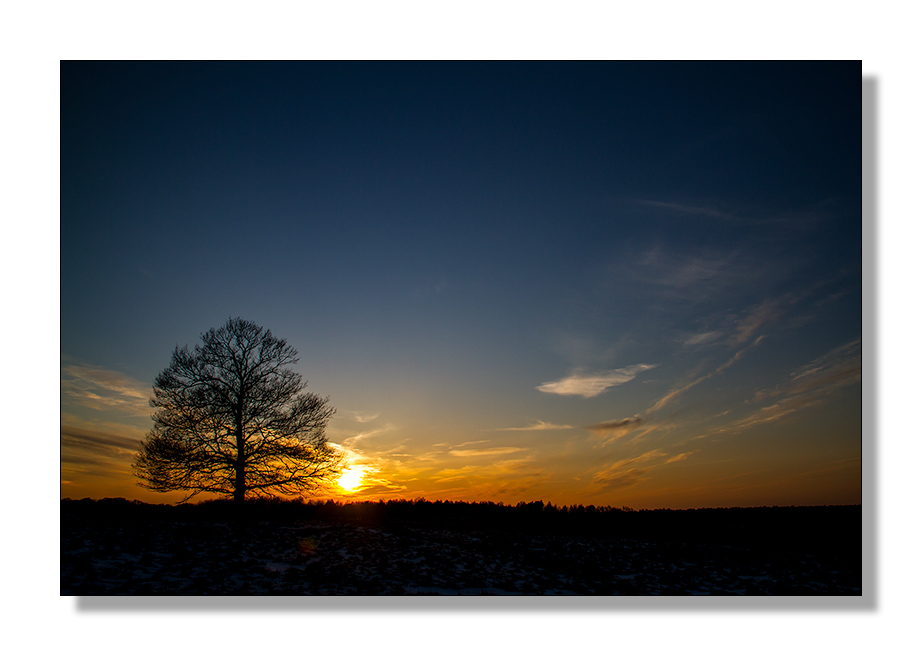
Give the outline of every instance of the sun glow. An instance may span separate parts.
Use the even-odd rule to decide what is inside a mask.
[[[344,470],[338,480],[338,485],[344,490],[348,492],[354,491],[356,489],[361,485],[365,472],[364,467],[355,465],[353,465]]]

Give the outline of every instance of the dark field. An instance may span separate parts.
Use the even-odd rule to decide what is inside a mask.
[[[627,509],[553,506],[537,502],[515,506],[421,501],[351,504],[249,503],[242,511],[223,501],[181,506],[149,505],[120,499],[61,501],[61,595],[861,595],[861,506],[631,511]]]

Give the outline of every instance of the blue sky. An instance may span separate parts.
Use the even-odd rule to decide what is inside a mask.
[[[132,451],[151,424],[145,398],[175,345],[194,344],[202,332],[236,315],[258,322],[297,348],[310,390],[329,396],[338,411],[327,432],[365,472],[364,483],[350,498],[424,497],[668,507],[861,502],[861,63],[666,63],[156,64],[64,62],[61,69],[61,304],[62,496],[145,496],[126,472]]]

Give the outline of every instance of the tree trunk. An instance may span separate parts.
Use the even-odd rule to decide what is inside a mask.
[[[242,423],[242,417],[238,416],[235,433],[237,450],[235,468],[234,503],[241,506],[244,502],[246,490],[245,463],[246,457]]]

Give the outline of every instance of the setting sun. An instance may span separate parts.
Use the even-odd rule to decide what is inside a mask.
[[[353,491],[360,486],[365,473],[364,468],[360,466],[351,466],[342,472],[337,484],[344,490],[349,492]]]

